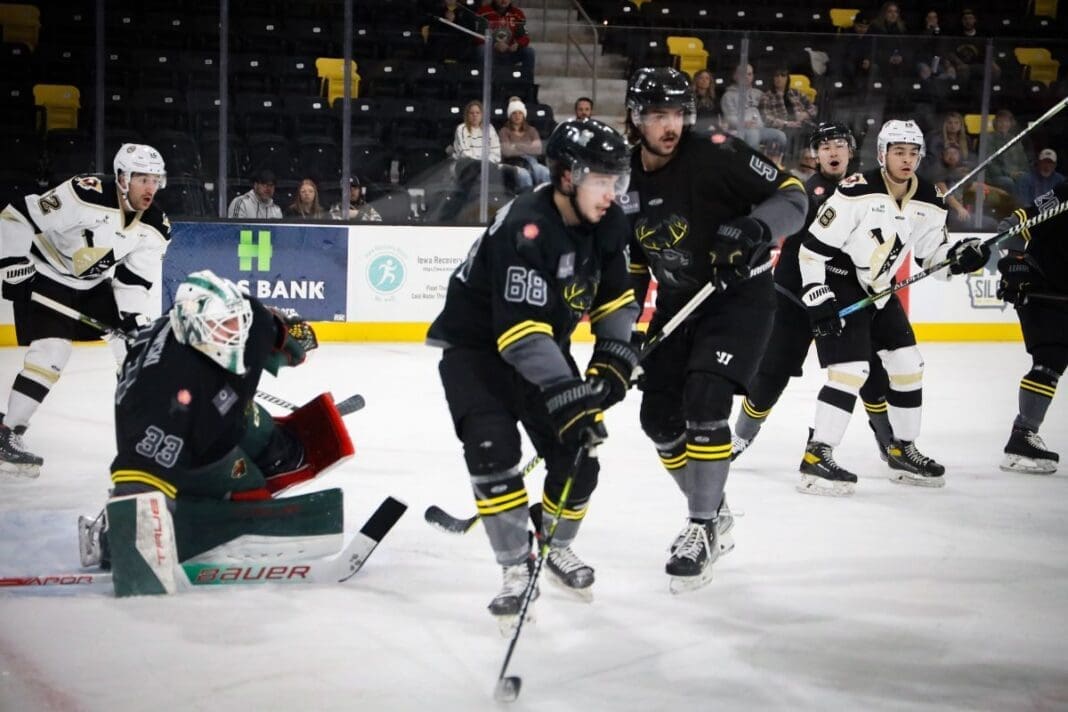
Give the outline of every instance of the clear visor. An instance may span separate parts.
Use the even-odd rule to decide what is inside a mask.
[[[630,175],[629,170],[624,173],[607,173],[594,170],[582,164],[576,164],[572,170],[572,181],[576,188],[583,187],[584,190],[603,194],[610,192],[616,196],[625,195],[629,184]]]

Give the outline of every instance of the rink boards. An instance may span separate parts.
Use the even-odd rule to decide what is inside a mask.
[[[269,305],[293,309],[313,322],[322,341],[420,341],[445,300],[447,282],[453,270],[461,263],[483,230],[475,227],[353,225],[336,226],[266,223],[182,222],[173,224],[172,243],[165,258],[163,284],[156,289],[161,310],[169,308],[169,295],[188,272],[206,268],[237,282]],[[927,341],[1018,340],[1022,337],[1014,311],[996,298],[996,253],[983,271],[946,281],[933,277],[918,282],[901,293],[919,338]],[[0,302],[0,345],[15,344],[10,302]],[[974,235],[985,239],[990,234],[957,233],[951,239]],[[580,326],[579,339],[588,338],[588,330]]]

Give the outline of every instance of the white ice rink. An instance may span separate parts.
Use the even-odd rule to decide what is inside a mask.
[[[859,408],[837,458],[861,476],[851,500],[805,496],[794,492],[798,465],[822,376],[810,358],[805,378],[794,380],[758,439],[732,471],[727,490],[733,508],[744,513],[735,527],[736,550],[715,565],[715,580],[699,592],[672,597],[663,571],[667,548],[685,519],[684,502],[638,427],[638,393],[609,413],[610,440],[601,448],[602,478],[575,550],[597,569],[594,603],[574,602],[544,581],[535,624],[525,627],[509,671],[525,680],[515,710],[1068,710],[1068,467],[1050,478],[1002,473],[997,466],[1016,409],[1017,385],[1030,362],[1018,344],[921,344],[927,362],[922,449],[948,467],[944,490],[891,485]],[[437,351],[417,344],[324,345],[304,366],[263,382],[263,389],[297,402],[329,389],[338,398],[362,392],[368,407],[346,418],[358,454],[312,487],[344,487],[348,529],[355,528],[388,493],[405,500],[411,508],[361,572],[346,585],[227,587],[168,597],[115,600],[108,592],[0,591],[0,711],[64,710],[495,710],[492,692],[507,643],[484,608],[501,583],[481,526],[464,536],[449,536],[427,526],[421,513],[432,502],[461,517],[474,511],[458,442],[453,434],[436,372]],[[47,459],[39,481],[0,480],[0,575],[41,574],[77,568],[75,516],[100,510],[113,448],[111,401],[114,365],[105,347],[81,347],[32,424],[25,443]],[[1068,456],[1068,396],[1061,392],[1042,431],[1048,446]],[[0,349],[0,408],[21,361],[22,350]],[[540,493],[540,471],[529,484]]]

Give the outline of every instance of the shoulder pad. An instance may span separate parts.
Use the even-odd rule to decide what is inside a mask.
[[[942,192],[936,187],[934,183],[918,178],[918,185],[915,193],[913,199],[941,206],[944,202],[944,198]]]
[[[847,196],[857,196],[876,193],[886,193],[882,180],[873,181],[871,175],[862,173],[855,173],[838,182],[837,190]]]
[[[78,175],[70,179],[70,185],[78,199],[86,203],[111,208],[118,208],[118,198],[113,178],[103,178],[93,175]]]
[[[171,237],[170,233],[171,229],[171,225],[167,216],[154,202],[149,208],[142,213],[140,217],[141,222],[154,228],[161,234],[165,241],[169,241]]]

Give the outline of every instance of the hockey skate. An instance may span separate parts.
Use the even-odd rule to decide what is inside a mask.
[[[731,460],[732,462],[738,458],[749,446],[752,442],[752,439],[746,439],[736,435],[732,435],[732,447]]]
[[[518,621],[518,617],[527,588],[530,584],[534,566],[534,559],[531,555],[526,561],[503,567],[503,584],[501,589],[488,606],[490,612],[496,619],[502,636],[510,636]],[[526,612],[526,622],[534,622],[533,602],[539,597],[540,591],[535,583],[531,603]]]
[[[1000,465],[1000,469],[1007,472],[1018,472],[1030,474],[1053,474],[1057,469],[1059,458],[1058,453],[1048,450],[1044,442],[1037,432],[1021,428],[1013,428],[1009,440],[1004,449],[1005,457]]]
[[[888,459],[888,464],[893,471],[890,476],[891,481],[896,483],[935,488],[944,487],[943,475],[945,471],[944,467],[932,459],[923,455],[917,448],[914,442],[895,439],[887,449]]]
[[[884,442],[880,437],[873,423],[869,419],[868,425],[872,432],[876,442],[879,455],[883,462],[888,462],[888,457],[887,450],[891,443],[889,442]]]
[[[42,458],[26,450],[21,438],[21,433],[0,424],[0,471],[25,478],[37,478],[40,473],[40,469],[43,464]]]
[[[857,476],[851,472],[839,466],[833,458],[833,448],[825,443],[810,440],[800,465],[801,481],[796,488],[800,493],[830,496],[849,496],[854,493]]]
[[[718,528],[718,519],[705,522],[689,520],[675,542],[664,571],[670,576],[669,589],[673,595],[697,590],[711,581],[713,577],[712,566],[720,554]]]
[[[79,516],[78,523],[78,530],[79,550],[81,565],[86,568],[97,567],[104,569],[110,569],[110,560],[106,553],[106,541],[102,535],[106,527],[106,508],[95,517],[84,515]]]
[[[565,591],[584,602],[592,602],[593,598],[594,569],[585,563],[568,547],[551,548],[544,565],[550,575],[549,580]]]

